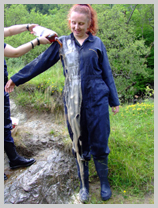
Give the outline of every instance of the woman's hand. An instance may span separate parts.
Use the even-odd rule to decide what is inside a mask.
[[[14,91],[15,84],[14,83],[11,79],[6,83],[5,87],[5,91],[9,93],[13,91]]]
[[[112,111],[114,114],[112,115],[114,115],[119,112],[119,106],[114,106],[113,108],[112,106]]]

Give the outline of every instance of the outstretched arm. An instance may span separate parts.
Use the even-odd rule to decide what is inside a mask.
[[[35,47],[36,45],[41,44],[51,44],[51,42],[46,38],[49,34],[44,37],[44,36],[38,38],[38,40],[37,39],[37,38],[33,40],[30,42],[24,44],[16,48],[12,47],[11,45],[7,44],[4,50],[4,56],[7,57],[16,58],[21,56],[25,54]],[[38,41],[39,40],[39,43]]]
[[[28,31],[32,32],[34,27],[38,25],[39,24],[23,24],[19,25],[14,25],[9,27],[5,27],[4,30],[4,37],[15,35],[23,32],[28,30]]]
[[[14,89],[15,84],[17,86],[21,84],[23,84],[36,76],[42,73],[48,69],[56,63],[59,59],[59,51],[60,45],[56,42],[54,42],[47,50],[38,56],[38,57],[28,64],[22,69],[17,73],[13,75],[9,81],[7,83],[5,87],[5,91],[8,92],[12,92]]]
[[[37,39],[35,39],[30,42],[24,44],[16,48],[12,47],[11,45],[7,44],[4,50],[4,55],[5,57],[9,57],[14,58],[19,57],[27,53],[28,52],[37,45],[44,44],[50,44],[51,42],[46,38],[49,34],[50,33],[46,34],[42,37],[39,37],[37,41]],[[37,26],[39,24],[24,24],[20,25],[15,25],[8,27],[4,28],[4,37],[15,35],[23,32],[28,30],[29,31],[32,33],[33,33],[33,28]]]

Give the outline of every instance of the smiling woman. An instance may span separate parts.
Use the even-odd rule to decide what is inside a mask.
[[[67,36],[62,36],[58,39],[62,42],[62,48],[55,42],[43,53],[38,56],[37,58],[27,65],[17,73],[13,75],[6,86],[6,90],[9,90],[13,82],[17,86],[26,82],[48,69],[61,59],[65,77],[64,96],[64,106],[67,125],[70,137],[72,141],[72,151],[75,157],[78,169],[78,174],[80,181],[80,191],[79,193],[80,199],[83,203],[89,200],[89,174],[88,161],[90,161],[92,154],[98,175],[100,179],[101,187],[101,196],[103,200],[108,200],[112,194],[108,180],[108,155],[110,152],[108,145],[108,140],[110,132],[109,111],[109,104],[114,115],[119,112],[119,101],[114,81],[105,46],[99,37],[95,36],[97,29],[97,22],[96,13],[89,4],[76,4],[71,9],[68,16],[68,21],[70,29],[72,33]]]
[[[73,33],[75,37],[79,42],[80,42],[81,46],[84,41],[88,36],[87,32],[86,34],[88,28],[90,24],[90,20],[89,22],[87,16],[83,15],[85,14],[81,14],[77,12],[72,12],[71,17],[71,21],[70,26],[71,24],[71,30]]]
[[[94,10],[90,7],[85,4],[81,4],[79,5],[74,5],[71,9],[68,15],[69,25],[69,26],[75,37],[81,45],[82,45],[84,41],[88,36],[88,32],[91,32],[92,34],[96,34],[97,29],[97,25],[96,14]]]
[[[77,12],[79,14],[84,14],[84,17],[85,15],[89,24],[90,24],[88,30],[85,32],[91,32],[92,35],[96,35],[98,26],[97,23],[97,15],[95,11],[90,5],[86,4],[75,4],[70,10],[68,14],[69,28],[70,26],[71,21],[72,15],[71,17],[72,13],[73,12]]]

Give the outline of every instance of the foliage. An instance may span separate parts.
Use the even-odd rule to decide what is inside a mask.
[[[134,25],[133,26],[133,30],[136,35],[137,40],[144,39],[145,42],[143,43],[147,46],[150,47],[150,50],[146,56],[146,60],[145,62],[147,66],[148,67],[144,70],[147,72],[148,76],[146,77],[140,76],[142,75],[137,75],[136,79],[135,79],[137,83],[136,82],[137,93],[140,94],[145,93],[145,87],[150,84],[153,88],[154,84],[154,4],[137,4],[131,19],[130,20],[130,24]],[[124,11],[125,15],[126,15],[128,19],[129,17],[134,5],[122,5],[122,9],[120,10]]]
[[[101,28],[98,33],[98,35],[101,39],[106,47],[116,84],[120,98],[124,98],[126,100],[136,93],[138,89],[137,90],[138,85],[136,85],[137,81],[136,77],[141,74],[142,78],[148,77],[148,73],[146,71],[146,66],[144,56],[150,51],[144,44],[144,40],[137,40],[134,32],[133,26],[126,25],[127,19],[124,15],[120,10],[119,6],[115,5],[112,9],[106,9],[98,14],[99,22],[99,28]],[[97,11],[97,5],[96,8]]]
[[[146,86],[145,93],[145,98],[148,99],[153,96],[154,96],[154,90],[152,89],[148,86]]]
[[[58,4],[26,4],[27,8],[29,12],[33,9],[35,8],[35,12],[37,12],[37,11],[43,14],[48,14],[49,12],[49,10],[58,9]]]

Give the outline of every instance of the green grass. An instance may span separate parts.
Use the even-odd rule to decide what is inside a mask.
[[[152,182],[153,178],[154,164],[154,115],[153,111],[154,107],[154,103],[148,101],[143,103],[139,103],[135,105],[127,105],[123,107],[120,107],[120,113],[114,116],[110,115],[112,125],[110,138],[109,141],[109,146],[111,150],[111,154],[109,156],[109,161],[111,161],[109,164],[110,173],[109,178],[110,176],[111,181],[116,181],[112,184],[117,187],[122,185],[125,191],[128,186],[132,187],[135,194],[141,189],[148,191],[148,185]],[[119,176],[117,171],[119,170]]]
[[[23,84],[23,86],[25,85],[29,87],[29,86],[33,86],[35,88],[39,90],[41,90],[41,92],[45,91],[48,87],[51,91],[51,92],[56,90],[60,92],[61,92],[64,85],[64,79],[63,71],[62,67],[61,62],[58,62],[58,63],[41,74],[36,77],[35,77],[29,81],[25,84]],[[16,73],[21,69],[23,68],[22,65],[21,67],[11,68],[8,69],[9,77],[10,77]]]
[[[51,135],[55,135],[55,134],[54,130],[51,130],[49,134]]]
[[[153,193],[154,189],[152,184],[154,180],[154,105],[153,101],[146,101],[142,103],[138,103],[134,105],[128,105],[120,106],[119,113],[114,116],[113,115],[110,108],[111,133],[109,140],[109,146],[110,150],[109,159],[109,166],[108,164],[109,172],[109,180],[112,188],[123,194],[126,198],[129,195],[137,195],[142,196],[148,193]],[[91,161],[90,164],[91,180],[93,180],[93,177],[96,177],[96,173],[93,161]]]
[[[54,101],[54,94],[56,97],[61,96],[64,84],[65,79],[63,74],[63,70],[60,62],[58,62],[58,63],[43,73],[32,79],[26,83],[17,87],[15,87],[15,93],[11,93],[10,95],[12,96],[16,96],[16,101],[19,105],[24,106],[31,106],[38,110],[44,110],[51,111],[58,110],[58,106],[55,105],[56,101],[55,99]],[[18,72],[22,67],[18,67],[18,68],[11,69],[13,68],[8,69],[9,77]],[[54,109],[52,110],[52,106]]]

